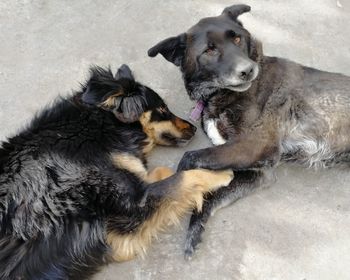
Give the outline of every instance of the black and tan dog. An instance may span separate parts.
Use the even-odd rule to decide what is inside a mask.
[[[203,230],[203,225],[214,210],[231,203],[244,196],[259,186],[264,174],[261,169],[275,166],[282,161],[302,163],[308,167],[317,166],[328,167],[340,164],[350,165],[350,77],[339,74],[326,72],[304,66],[281,58],[264,56],[261,43],[252,37],[237,18],[240,14],[250,11],[250,7],[246,5],[234,5],[225,9],[220,16],[202,19],[185,33],[166,39],[149,50],[149,55],[153,57],[159,53],[169,61],[180,67],[190,99],[198,100],[197,110],[202,111],[202,122],[204,130],[216,147],[189,152],[185,154],[179,165],[179,171],[195,168],[206,168],[215,170],[230,168],[238,171],[230,185],[217,191],[204,206],[203,212],[192,216],[186,244],[186,256],[190,258],[195,247],[200,241],[200,235]]]
[[[194,207],[200,210],[203,200],[203,194],[228,184],[233,176],[232,171],[189,170],[173,174],[168,168],[160,167],[148,173],[146,167],[146,155],[156,144],[176,146],[190,141],[195,132],[195,127],[188,122],[173,115],[158,94],[134,80],[129,68],[123,65],[114,78],[111,71],[96,67],[91,70],[91,77],[81,91],[68,98],[58,100],[54,105],[38,114],[28,127],[1,145],[0,152],[0,279],[84,279],[89,276],[101,265],[111,260],[124,261],[144,253],[152,238],[162,229],[177,222],[184,213]]]

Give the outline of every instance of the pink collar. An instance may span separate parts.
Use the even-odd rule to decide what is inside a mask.
[[[192,111],[191,111],[189,119],[193,121],[198,121],[200,118],[204,108],[204,101],[200,100],[199,99],[196,104]]]

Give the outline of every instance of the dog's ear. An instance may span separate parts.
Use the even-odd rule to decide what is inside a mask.
[[[83,91],[81,97],[82,102],[87,105],[93,106],[97,106],[103,101],[110,95],[114,95],[114,94],[122,92],[122,88],[120,84],[115,80],[111,71],[108,67],[108,69],[96,66],[90,67],[90,77],[87,82],[85,86],[83,86]]]
[[[145,99],[142,95],[138,95],[134,93],[129,94],[125,93],[122,89],[117,89],[117,90],[109,92],[103,96],[97,106],[107,111],[113,112],[116,117],[121,121],[125,123],[129,123],[137,121],[145,110],[147,104]]]
[[[137,121],[146,108],[147,103],[145,97],[137,91],[141,91],[142,88],[131,86],[136,90],[128,93],[119,82],[114,78],[112,73],[109,69],[107,70],[97,67],[91,68],[91,76],[81,96],[82,102],[90,106],[96,106],[108,111],[113,112],[118,119],[123,122],[128,123]],[[127,70],[124,66],[122,70]],[[130,81],[131,83],[135,83],[134,81]],[[130,70],[127,66],[128,71]]]
[[[148,54],[150,57],[154,57],[159,53],[166,59],[171,62],[177,66],[180,66],[185,53],[186,45],[186,35],[187,34],[183,33],[175,37],[171,37],[164,40],[160,42],[148,50]]]
[[[227,7],[223,10],[222,15],[228,16],[231,19],[235,21],[236,21],[238,16],[242,14],[250,11],[251,9],[251,7],[247,5],[241,4],[239,5],[234,5]]]
[[[147,103],[146,98],[142,95],[137,95],[133,94],[129,95],[125,94],[120,96],[113,96],[108,98],[102,105],[106,106],[112,105],[112,107],[109,107],[113,112],[116,117],[121,121],[125,123],[129,123],[137,121],[145,110]]]
[[[123,79],[135,80],[134,76],[133,75],[131,70],[128,65],[124,64],[117,70],[116,76],[115,74],[115,79]]]

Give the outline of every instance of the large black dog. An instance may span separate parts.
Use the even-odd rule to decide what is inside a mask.
[[[54,104],[37,115],[28,127],[1,145],[0,152],[0,279],[86,279],[101,265],[112,260],[119,261],[128,260],[139,254],[143,254],[155,234],[164,227],[176,223],[184,212],[202,205],[203,194],[229,183],[233,175],[232,171],[217,172],[206,170],[195,170],[180,172],[173,175],[169,169],[160,167],[148,173],[146,167],[146,156],[155,144],[176,146],[188,142],[195,134],[195,126],[173,115],[157,93],[135,81],[129,68],[123,65],[114,78],[111,71],[96,67],[91,70],[91,77],[81,91],[68,98],[61,98]]]
[[[192,216],[186,244],[186,254],[189,258],[199,241],[203,226],[214,209],[227,205],[244,196],[259,186],[264,174],[261,169],[275,166],[283,161],[302,163],[309,167],[316,166],[328,167],[340,164],[350,166],[350,77],[339,74],[326,72],[304,66],[281,58],[263,56],[261,43],[252,37],[237,18],[240,14],[250,11],[250,7],[246,5],[234,5],[225,9],[220,16],[202,19],[185,33],[166,39],[149,50],[149,55],[154,56],[160,53],[168,60],[181,68],[186,88],[190,97],[198,102],[197,110],[202,112],[202,123],[205,131],[216,147],[189,152],[185,154],[179,165],[179,171],[197,167],[216,170],[226,168],[238,170],[232,183],[226,188],[222,188],[212,195],[204,207],[203,212]]]

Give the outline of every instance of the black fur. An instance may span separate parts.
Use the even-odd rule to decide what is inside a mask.
[[[161,98],[150,89],[134,81],[128,66],[123,66],[114,78],[112,72],[98,67],[92,68],[90,80],[83,86],[81,91],[68,98],[61,98],[37,115],[28,127],[1,145],[0,152],[0,279],[85,279],[97,270],[99,266],[108,262],[110,250],[106,243],[106,234],[110,229],[122,234],[131,232],[145,221],[154,212],[161,197],[168,194],[166,186],[154,187],[145,198],[146,183],[127,170],[115,168],[110,159],[111,153],[128,153],[147,163],[143,149],[148,140],[139,121],[134,121],[142,112],[165,106]],[[114,106],[102,105],[105,100],[117,94]]]

